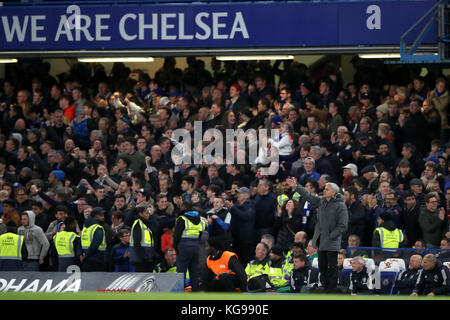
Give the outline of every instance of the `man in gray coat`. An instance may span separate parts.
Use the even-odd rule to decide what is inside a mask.
[[[326,183],[322,197],[312,195],[304,187],[297,183],[296,178],[286,180],[291,187],[314,206],[318,208],[317,220],[312,241],[312,246],[318,249],[318,253],[319,271],[321,275],[321,281],[324,287],[325,292],[331,293],[336,292],[338,275],[337,260],[338,251],[341,249],[342,234],[347,230],[348,224],[348,213],[347,208],[344,202],[344,198],[339,192],[339,187],[334,183]]]

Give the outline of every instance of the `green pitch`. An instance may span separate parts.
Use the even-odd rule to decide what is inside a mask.
[[[300,294],[266,294],[212,293],[120,293],[89,292],[71,293],[23,293],[7,292],[5,293],[0,293],[0,300],[450,300],[450,296],[444,297],[420,297],[398,296],[366,296],[336,295]]]

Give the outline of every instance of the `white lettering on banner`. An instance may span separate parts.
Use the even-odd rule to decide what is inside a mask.
[[[46,37],[39,37],[37,36],[37,32],[41,30],[44,30],[44,26],[40,25],[38,27],[37,22],[37,20],[45,20],[46,18],[47,17],[42,15],[40,16],[31,16],[31,30],[32,34],[31,39],[32,42],[41,42],[46,41]]]
[[[237,12],[236,15],[231,31],[230,35],[230,39],[234,39],[234,36],[237,31],[241,32],[244,39],[248,39],[250,37],[249,36],[245,22],[243,16],[241,12]]]
[[[165,13],[161,14],[161,39],[164,40],[176,40],[176,35],[168,35],[167,33],[168,29],[174,29],[176,25],[172,24],[168,24],[168,21],[166,21],[170,18],[176,18],[176,14],[174,13],[163,14]]]
[[[375,5],[369,5],[371,6],[367,7],[366,13],[371,15],[367,18],[366,23],[367,29],[372,30],[376,29],[380,30],[381,28],[381,10],[379,6]]]
[[[52,289],[53,280],[50,279],[46,281],[39,291],[40,292],[61,292],[63,288],[66,284],[68,281],[67,279],[63,280],[59,283],[53,288]]]
[[[39,290],[41,280],[36,279],[31,282],[26,286],[25,285],[28,280],[26,279],[22,279],[19,284],[14,283],[18,280],[14,278],[8,281],[5,279],[0,279],[0,291],[31,292],[79,292],[81,285],[81,279],[77,279],[71,282],[71,283],[66,279],[58,283],[52,289],[53,281],[50,279],[45,281],[45,282]]]
[[[73,40],[73,36],[68,22],[67,21],[67,17],[64,15],[62,15],[60,19],[60,20],[56,34],[54,40],[56,42],[58,42],[61,35],[65,35],[68,41],[72,42]]]
[[[179,16],[179,39],[182,40],[191,40],[195,37],[192,35],[187,35],[185,34],[185,30],[184,25],[185,27],[184,18],[184,13],[180,13]]]
[[[5,289],[5,291],[14,290],[15,292],[19,292],[23,286],[26,282],[26,279],[23,279],[18,285],[14,285],[16,279],[11,279],[11,280],[8,284]]]
[[[85,39],[90,42],[94,40],[94,39],[91,35],[88,29],[89,28],[91,24],[91,20],[89,16],[85,15],[82,15],[78,18],[80,18],[80,24],[79,28],[76,28],[75,31],[75,37],[76,41],[80,41],[81,39],[80,34],[81,36],[81,32],[83,32]],[[87,21],[86,22],[83,26],[81,22],[83,20]]]
[[[225,12],[214,12],[213,15],[213,39],[227,39],[229,35],[225,34],[219,34],[219,29],[222,29],[226,27],[226,24],[223,23],[219,23],[219,18],[222,17],[227,17],[228,14]]]
[[[125,30],[125,21],[128,19],[136,20],[136,15],[134,14],[128,13],[130,14],[126,14],[120,19],[119,26],[119,32],[122,38],[127,41],[131,41],[135,39],[136,39],[137,35],[132,35],[130,36]]]
[[[158,14],[154,13],[153,15],[152,13],[152,23],[150,24],[145,24],[144,21],[144,14],[139,14],[139,40],[145,40],[145,36],[144,33],[145,29],[152,29],[152,40],[157,40],[158,38]]]
[[[1,18],[4,32],[6,39],[7,42],[12,42],[16,35],[19,42],[23,42],[25,39],[26,32],[28,25],[29,16],[24,16],[23,23],[21,24],[18,16],[13,16],[12,19],[12,24],[11,28],[9,24],[8,17],[6,16],[2,16]]]
[[[109,28],[109,26],[107,25],[103,25],[101,20],[110,19],[110,15],[108,14],[102,14],[100,15],[95,15],[96,27],[96,33],[95,37],[96,41],[110,41],[112,37],[108,36],[102,36],[102,30],[108,30]]]
[[[209,26],[205,23],[203,22],[202,18],[205,17],[209,17],[209,14],[204,12],[196,15],[195,20],[196,25],[201,28],[204,32],[204,35],[199,34],[198,31],[195,35],[195,38],[201,40],[205,40],[209,38],[211,34],[211,30]]]
[[[183,40],[219,40],[234,39],[240,35],[244,39],[250,38],[243,14],[239,12],[230,13],[226,12],[200,12],[193,16],[189,17],[184,13],[159,13],[143,14],[126,13],[120,17],[118,25],[118,33],[119,39],[113,39],[113,34],[107,34],[112,28],[111,14],[102,14],[88,15],[82,14],[78,11],[71,15],[64,14],[60,15],[54,35],[47,30],[45,23],[47,15],[1,16],[1,27],[0,32],[3,32],[6,42],[11,42],[15,41],[22,42],[28,41],[33,42],[46,42],[49,34],[53,35],[49,37],[55,42],[65,41],[69,42],[122,40],[129,41],[143,41],[160,40],[164,41]]]

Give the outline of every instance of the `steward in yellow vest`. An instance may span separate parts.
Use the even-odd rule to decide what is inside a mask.
[[[90,217],[84,222],[84,226],[81,233],[81,244],[83,253],[80,259],[82,263],[82,270],[85,272],[101,272],[106,271],[106,257],[107,259],[106,251],[107,247],[106,236],[106,232],[101,223],[104,219],[105,210],[101,207],[95,207],[92,211]]]
[[[6,224],[7,233],[2,234],[0,237],[0,271],[21,271],[23,267],[22,261],[27,259],[28,253],[25,245],[23,237],[17,234],[17,227],[13,221],[11,221]]]
[[[278,290],[283,287],[289,286],[289,282],[286,276],[289,275],[289,272],[285,270],[284,260],[284,256],[281,247],[277,246],[273,246],[271,250],[269,255],[270,259],[268,266],[268,274],[270,283]]]
[[[174,246],[177,250],[177,272],[186,274],[186,271],[189,271],[191,281],[192,291],[199,291],[198,283],[200,271],[199,257],[200,249],[200,237],[205,230],[207,225],[207,222],[205,218],[199,216],[199,212],[194,210],[189,202],[183,202],[181,206],[183,214],[177,218],[175,225],[175,229],[173,238]]]
[[[152,210],[145,207],[139,207],[134,209],[137,215],[132,225],[130,237],[130,261],[136,269],[136,272],[153,272],[155,266],[155,262],[157,257],[155,249],[155,242],[154,233],[159,228],[151,217],[150,211]]]
[[[378,222],[379,227],[374,230],[372,241],[372,247],[389,248],[398,248],[405,240],[404,234],[401,229],[396,228],[391,218],[391,214],[387,212],[383,212],[378,218],[377,222]],[[391,251],[389,250],[383,250],[386,251]]]
[[[270,283],[267,287],[266,283],[268,282],[268,264],[269,260],[268,256],[269,252],[269,247],[265,243],[259,242],[255,249],[255,259],[251,260],[246,266],[245,270],[247,277],[248,286],[248,290],[254,292],[263,292],[270,287]]]
[[[57,252],[58,258],[58,272],[66,272],[68,266],[73,265],[80,265],[80,261],[79,259],[82,253],[81,242],[81,238],[76,233],[77,220],[73,217],[70,216],[65,218],[64,223],[64,230],[57,233],[53,238],[53,242]]]

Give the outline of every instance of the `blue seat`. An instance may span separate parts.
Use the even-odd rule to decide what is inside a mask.
[[[381,291],[388,295],[396,294],[397,290],[395,287],[395,281],[398,274],[403,271],[400,265],[397,261],[390,261],[386,260],[381,262],[379,266],[379,273],[380,277]]]

